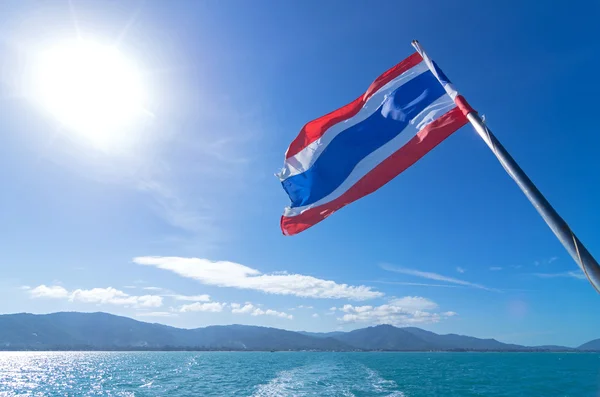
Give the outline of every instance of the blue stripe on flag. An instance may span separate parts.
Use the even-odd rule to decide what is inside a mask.
[[[288,178],[281,183],[292,200],[291,208],[313,204],[333,192],[350,174],[359,162],[371,153],[391,140],[403,131],[408,125],[411,119],[415,117],[428,106],[445,94],[444,89],[432,73],[427,71],[401,86],[391,94],[373,114],[363,121],[347,129],[334,138],[323,151],[312,167],[303,173]]]
[[[439,79],[441,84],[443,85],[448,84],[452,83],[451,82],[449,79],[434,61],[432,61],[432,63],[434,67]]]

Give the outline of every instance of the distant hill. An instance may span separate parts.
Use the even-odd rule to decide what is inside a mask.
[[[337,339],[359,349],[370,350],[387,350],[404,351],[427,350],[437,349],[438,347],[431,344],[416,336],[402,328],[398,328],[390,325],[380,325],[378,326],[355,330],[335,337]]]
[[[504,351],[516,351],[529,350],[530,348],[524,346],[502,343],[494,339],[483,339],[453,334],[441,335],[415,327],[398,328],[390,325],[380,325],[346,333],[335,338],[357,348],[368,350],[416,351],[435,350]]]
[[[436,346],[440,349],[445,350],[463,349],[468,350],[480,350],[484,351],[489,350],[499,351],[508,350],[520,350],[524,349],[524,346],[503,343],[493,339],[481,339],[473,337],[454,334],[439,335],[432,332],[413,327],[402,328],[410,333],[431,344]]]
[[[254,326],[236,325],[228,326],[213,326],[191,330],[200,346],[212,348],[230,348],[234,350],[332,350],[340,351],[350,350],[349,346],[333,338],[318,338],[305,335],[295,332],[272,328]]]
[[[582,345],[577,348],[578,350],[587,351],[600,351],[600,339],[597,339],[590,341]]]
[[[102,313],[87,313],[64,312],[44,315],[22,314],[0,315],[0,349],[109,349],[175,349],[179,348],[245,350],[350,350],[349,346],[330,338],[317,338],[299,334],[295,332],[272,328],[238,325],[208,327],[188,330],[137,321],[129,318]]]
[[[533,346],[532,349],[541,351],[554,352],[574,352],[579,350],[576,348],[572,348],[563,346],[553,345],[542,345],[538,346]]]
[[[337,336],[344,334],[346,332],[340,331],[326,332],[322,333],[316,332],[299,331],[297,332],[303,335],[316,337],[321,338],[333,337],[334,338]]]
[[[503,343],[493,339],[483,339],[453,334],[441,335],[415,327],[398,328],[390,325],[382,325],[345,332],[317,333],[288,331],[274,328],[241,325],[215,326],[193,329],[182,329],[154,323],[148,323],[105,313],[90,313],[62,312],[44,315],[22,314],[0,315],[0,350],[183,350],[255,350],[259,351],[306,350],[329,351],[369,351],[373,350],[394,351],[569,351],[576,350],[559,346],[529,347]],[[580,350],[600,350],[600,339],[579,346]]]

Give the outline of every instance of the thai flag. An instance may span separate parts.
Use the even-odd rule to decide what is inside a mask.
[[[307,123],[287,150],[283,169],[278,176],[291,201],[290,207],[286,208],[281,219],[281,229],[285,235],[294,235],[316,224],[343,207],[377,190],[413,164],[454,132],[467,123],[466,114],[471,110],[436,64],[428,58],[416,52],[378,77],[364,94],[349,104],[326,115]]]

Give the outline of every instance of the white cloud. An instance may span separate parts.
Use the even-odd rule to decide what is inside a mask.
[[[32,298],[40,298],[59,299],[63,299],[68,297],[69,293],[64,287],[58,286],[47,286],[43,284],[30,290],[29,289],[29,293]]]
[[[19,287],[20,290],[27,291],[31,289],[31,287],[26,285]]]
[[[212,302],[205,303],[195,302],[195,303],[184,305],[178,310],[183,313],[188,312],[221,312],[227,305],[226,303]]]
[[[464,268],[460,267],[456,267],[456,270],[457,272],[463,274],[461,273],[465,273],[466,270]]]
[[[319,318],[320,317],[319,314],[315,313],[313,313],[312,316],[314,318]]]
[[[454,278],[441,275],[436,273],[430,272],[426,272],[402,267],[398,267],[387,265],[381,265],[381,268],[388,271],[429,279],[438,281],[442,281],[454,284],[480,289],[491,291],[498,291],[498,290],[484,286],[480,284],[470,282]]]
[[[335,307],[331,307],[329,310],[333,312],[337,310],[337,308]]]
[[[158,296],[148,295],[143,295],[145,296],[140,296],[134,297],[138,300],[135,306],[144,307],[158,307],[162,306],[163,301],[162,297]]]
[[[443,284],[420,283],[414,282],[389,281],[376,280],[378,281],[371,281],[373,282],[382,284],[399,285],[419,286],[430,287],[456,288],[464,288],[464,286],[457,285]]]
[[[129,306],[140,307],[161,307],[163,302],[163,297],[153,295],[133,296],[111,287],[107,288],[95,288],[87,290],[79,289],[72,292],[68,298],[72,301],[78,301],[86,303],[109,304]]]
[[[492,271],[500,271],[504,268],[496,266],[495,266],[494,267],[490,267],[489,270]]]
[[[242,305],[236,304],[232,304],[232,313],[239,314],[248,314],[254,311],[255,309],[254,305],[250,304],[246,304],[242,307],[239,307]]]
[[[439,306],[436,303],[426,298],[417,296],[405,296],[407,297],[398,298],[390,300],[389,304],[396,306],[401,307],[408,310],[430,310],[435,309]]]
[[[144,290],[153,291],[162,291],[163,289],[164,288],[156,287],[148,286],[150,287],[145,287],[141,288]]]
[[[249,314],[253,316],[260,316],[265,315],[274,316],[282,318],[293,319],[293,316],[284,312],[277,311],[269,309],[264,310],[251,303],[247,302],[243,306],[237,303],[231,303],[232,310],[230,311],[234,314]]]
[[[585,280],[586,278],[585,274],[583,272],[579,271],[565,271],[567,272],[553,273],[533,273],[534,276],[541,278],[572,278]]]
[[[378,306],[355,306],[347,304],[338,309],[345,314],[337,320],[346,323],[389,324],[400,326],[401,325],[436,323],[443,319],[456,315],[458,313],[452,312],[437,313],[430,311],[438,307],[436,303],[426,298],[420,297],[405,297],[391,300],[386,304]]]
[[[62,286],[49,286],[41,285],[28,291],[32,298],[41,298],[68,299],[73,302],[76,301],[86,303],[107,304],[111,304],[136,307],[158,307],[162,306],[163,301],[162,297],[153,295],[133,296],[111,287],[106,288],[80,289],[70,292]]]
[[[210,296],[206,294],[203,294],[199,295],[194,295],[190,296],[184,295],[165,295],[174,298],[175,300],[184,301],[206,302],[210,302]]]
[[[382,292],[374,291],[371,287],[363,286],[351,286],[300,274],[283,274],[279,273],[263,274],[257,270],[237,263],[224,261],[211,261],[206,259],[196,258],[166,257],[137,257],[132,260],[137,264],[157,267],[157,268],[171,271],[183,277],[195,279],[204,284],[225,287],[256,290],[271,294],[290,295],[315,298],[345,298],[353,300],[365,300],[383,296]]]
[[[284,312],[274,311],[276,310],[267,309],[264,314],[266,315],[279,317],[281,318],[285,318],[291,320],[293,319],[293,316],[288,314]]]
[[[299,309],[311,309],[315,308],[313,306],[305,305],[300,305],[296,307]]]
[[[166,312],[163,311],[159,312],[140,312],[135,314],[136,317],[176,317],[177,315],[176,313]]]

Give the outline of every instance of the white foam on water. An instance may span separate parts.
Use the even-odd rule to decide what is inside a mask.
[[[324,397],[334,396],[355,397],[355,395],[352,391],[356,379],[348,377],[348,372],[346,368],[337,363],[326,361],[327,362],[310,364],[289,370],[279,372],[276,377],[271,380],[267,383],[258,386],[256,391],[253,397],[268,397],[272,396],[285,397],[295,397],[314,396],[316,395]]]
[[[385,396],[388,397],[404,397],[405,395],[402,391],[396,390],[389,390],[399,387],[395,381],[386,379],[382,377],[379,373],[371,368],[364,366],[364,368],[367,374],[367,379],[368,379],[373,390],[379,393],[386,393]]]
[[[295,393],[303,387],[301,377],[298,377],[297,373],[301,368],[301,367],[293,369],[279,372],[276,377],[272,379],[267,383],[258,386],[257,390],[254,394],[253,397],[298,396],[304,395]]]
[[[298,367],[277,373],[275,377],[266,383],[257,386],[253,397],[289,397],[320,396],[325,397],[334,396],[355,397],[355,394],[382,397],[405,397],[404,393],[398,390],[396,382],[384,378],[376,371],[362,364],[353,361],[339,362],[326,361]]]

